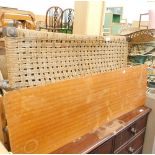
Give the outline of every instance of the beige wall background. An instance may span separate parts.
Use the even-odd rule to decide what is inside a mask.
[[[23,10],[28,10],[33,12],[38,15],[44,15],[49,7],[52,6],[59,6],[63,9],[67,8],[69,7],[74,8],[74,1],[76,0],[65,0],[67,1],[59,0],[45,0],[37,2],[38,1],[18,0],[0,0],[0,4],[1,6],[5,6],[17,8]],[[124,17],[122,18],[127,18],[128,20],[128,22],[132,23],[133,20],[138,21],[139,19],[139,14],[148,12],[148,10],[154,6],[155,8],[155,5],[152,4],[152,2],[148,3],[148,1],[155,1],[155,0],[105,0],[106,4],[107,7],[114,6],[123,6],[124,8]],[[91,1],[93,0],[88,0]]]
[[[45,22],[46,15],[35,15],[36,21],[41,21]]]
[[[75,8],[75,16],[74,20],[73,33],[76,34],[93,35],[101,35],[103,31],[104,11],[105,13],[105,2],[101,0],[97,0],[99,1],[75,1],[74,10]]]
[[[152,110],[148,117],[146,132],[145,137],[143,150],[143,154],[151,154],[155,153],[155,125],[154,121],[155,115],[155,92],[154,94],[148,93],[147,96],[146,102],[146,106],[151,108]]]

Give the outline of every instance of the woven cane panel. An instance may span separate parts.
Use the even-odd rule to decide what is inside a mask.
[[[6,49],[8,72],[8,77],[10,84],[12,88],[26,87],[40,85],[67,79],[71,79],[76,77],[95,74],[107,71],[115,70],[127,66],[127,57],[128,47],[124,37],[115,37],[107,38],[103,37],[87,36],[72,35],[52,33],[22,30],[18,30],[18,36],[12,38],[10,37],[6,38]]]
[[[6,61],[5,48],[5,40],[1,38],[0,39],[0,71],[2,74],[4,79],[7,79],[7,68]]]
[[[6,60],[6,56],[4,55],[0,55],[0,70],[2,74],[4,79],[7,79],[7,69]],[[1,49],[0,51],[1,53]]]
[[[75,140],[88,133],[94,132],[97,128],[114,119],[142,105],[144,105],[145,101],[147,75],[146,74],[146,66],[142,65],[139,66],[121,69],[114,71],[99,74],[82,78],[78,78],[71,80],[67,80],[51,84],[29,88],[25,88],[8,92],[8,93],[3,96],[3,102],[5,110],[10,141],[11,149],[12,153],[49,153]]]

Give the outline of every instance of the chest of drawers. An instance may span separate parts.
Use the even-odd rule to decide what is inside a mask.
[[[118,118],[119,121],[123,122],[123,124],[121,127],[112,129],[109,131],[110,127],[107,132],[106,132],[102,135],[101,136],[96,132],[88,134],[82,137],[74,142],[72,142],[53,152],[51,153],[79,153],[100,154],[130,154],[134,153],[138,154],[142,153],[144,138],[145,134],[145,130],[147,122],[147,117],[150,111],[150,109],[144,106],[142,106]]]

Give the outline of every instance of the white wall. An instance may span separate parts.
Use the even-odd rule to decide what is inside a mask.
[[[102,26],[103,24],[104,2],[105,1],[101,0],[96,1],[92,0],[93,1],[76,1],[75,4],[75,16],[73,29],[73,33],[76,34],[93,35],[101,35],[103,31],[103,27]]]
[[[145,136],[143,150],[143,154],[150,154],[155,153],[155,125],[154,121],[155,115],[155,94],[148,93],[147,95],[146,102],[146,106],[152,109],[151,110],[151,111],[149,115],[148,114],[148,119],[147,124]]]
[[[46,11],[50,6],[54,6],[55,5],[59,6],[63,9],[67,8],[69,7],[74,8],[74,0],[38,0],[0,0],[0,5],[3,6],[15,7],[19,9],[27,10],[32,11],[36,14],[40,14],[45,15]],[[148,5],[147,1],[149,0],[105,0],[106,2],[106,6],[124,6],[124,18],[128,18],[128,22],[130,22],[130,23],[134,20],[139,20],[139,17],[140,13],[144,13],[148,12]],[[144,19],[148,20],[148,17],[147,17],[143,19],[146,20]],[[150,0],[153,1],[155,0]]]
[[[34,12],[35,14],[44,15],[45,15],[48,8],[52,6],[58,6],[62,8],[63,9],[70,8],[74,8],[74,0],[0,0],[0,6],[4,6],[9,7],[17,8],[21,10],[25,10]]]
[[[131,22],[135,20],[138,21],[139,19],[140,14],[145,13],[147,13],[149,9],[147,0],[105,0],[106,2],[106,6],[122,6],[124,7],[124,11],[123,15],[124,14],[123,18],[127,18],[129,23],[133,23]],[[148,17],[147,15],[146,17],[141,18],[144,20],[147,20],[147,22],[149,18]]]

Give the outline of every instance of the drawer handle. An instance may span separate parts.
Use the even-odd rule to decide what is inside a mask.
[[[135,149],[131,147],[130,146],[128,150],[130,153],[134,153],[134,151]]]
[[[131,131],[133,134],[136,134],[137,130],[133,127],[132,126]]]

